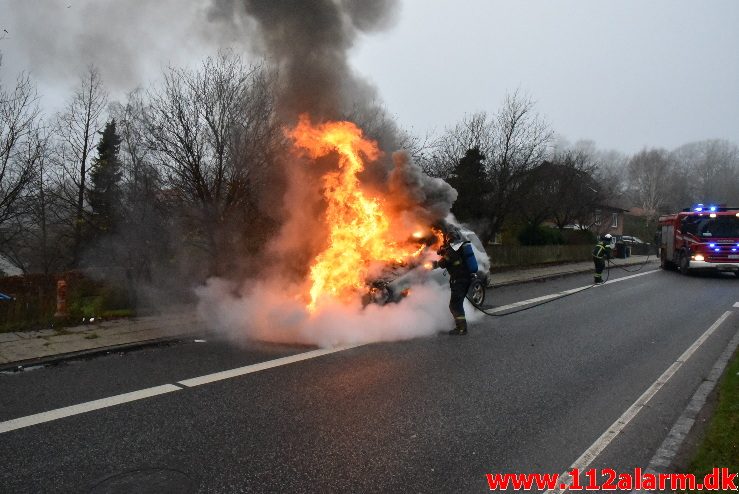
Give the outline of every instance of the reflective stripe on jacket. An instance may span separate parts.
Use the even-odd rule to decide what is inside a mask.
[[[600,243],[593,248],[592,255],[595,259],[603,259],[606,257],[607,253],[607,249],[604,244]]]

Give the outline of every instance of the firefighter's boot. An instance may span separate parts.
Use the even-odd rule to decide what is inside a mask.
[[[466,319],[463,317],[459,318],[455,318],[456,327],[448,332],[449,335],[467,335],[467,326]]]

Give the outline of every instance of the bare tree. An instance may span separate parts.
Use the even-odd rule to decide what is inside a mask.
[[[69,102],[64,112],[58,115],[56,127],[58,138],[57,158],[59,167],[61,191],[65,200],[72,212],[73,230],[72,265],[77,266],[82,255],[84,226],[86,221],[85,199],[88,187],[89,161],[97,140],[97,136],[104,122],[102,117],[107,101],[107,95],[98,71],[94,66],[90,66],[81,78],[80,85]]]
[[[517,92],[507,96],[504,106],[496,116],[498,132],[494,141],[494,152],[490,172],[493,186],[487,212],[490,223],[490,235],[494,235],[501,228],[506,217],[515,205],[515,196],[518,190],[520,176],[540,163],[546,155],[553,133],[546,122],[534,113],[534,104],[531,99],[523,98]]]
[[[628,164],[628,170],[632,199],[645,212],[647,219],[647,229],[650,222],[655,220],[665,205],[668,197],[668,180],[672,167],[667,151],[660,149],[645,149],[632,157]]]
[[[37,101],[36,89],[27,74],[20,74],[12,90],[7,90],[0,85],[0,252],[11,262],[25,272],[29,270],[29,259],[23,255],[29,251],[24,248],[26,238],[35,228],[33,213],[35,204],[34,197],[35,187],[43,170],[41,168],[45,155],[45,143]]]
[[[694,203],[726,203],[730,206],[734,206],[739,199],[739,148],[736,144],[723,140],[707,140],[683,145],[670,154],[670,158],[676,165],[674,176],[670,182],[676,196],[681,202],[674,207],[686,207]]]
[[[427,171],[430,175],[442,178],[448,178],[461,158],[465,156],[466,152],[471,149],[478,149],[483,156],[490,157],[494,155],[494,145],[495,137],[498,132],[493,119],[485,112],[479,112],[474,114],[466,116],[454,126],[446,129],[444,133],[433,143]]]
[[[185,214],[189,241],[208,253],[212,272],[219,270],[220,253],[234,238],[233,222],[244,221],[246,215],[255,210],[254,202],[261,170],[270,162],[277,143],[283,138],[274,111],[270,76],[262,66],[247,66],[241,58],[229,52],[224,52],[213,58],[208,58],[198,71],[171,68],[165,73],[163,86],[149,92],[150,104],[146,114],[149,147],[154,151],[157,163],[164,172],[166,184]]]
[[[431,153],[433,149],[434,139],[430,131],[421,136],[416,135],[405,129],[399,130],[399,143],[398,148],[406,152],[413,162],[417,164],[424,172],[430,176],[434,176],[433,169],[433,162],[431,159]]]
[[[30,261],[31,269],[48,275],[63,268],[69,260],[64,257],[69,252],[67,248],[63,248],[63,236],[65,225],[57,214],[57,210],[63,210],[60,203],[59,196],[53,189],[55,185],[52,179],[51,166],[50,138],[47,132],[39,137],[39,157],[37,165],[37,173],[34,181],[31,207],[29,216],[34,228],[29,228],[27,241],[25,243],[29,250],[28,257]]]
[[[127,104],[113,107],[112,113],[118,124],[117,128],[121,139],[120,153],[123,175],[123,188],[122,224],[114,239],[110,239],[108,251],[114,256],[113,260],[125,270],[132,294],[134,281],[152,282],[152,267],[167,258],[167,253],[163,252],[168,244],[168,236],[161,192],[162,188],[161,176],[154,163],[152,150],[147,146],[146,128],[144,118],[146,107],[142,91],[136,90],[129,94]]]
[[[536,225],[547,220],[553,221],[560,230],[571,224],[588,225],[595,211],[603,199],[600,184],[594,179],[597,167],[588,153],[571,149],[558,152],[549,159],[525,174],[520,186],[518,209],[528,223]]]
[[[21,74],[17,79],[14,87],[9,91],[0,85],[0,229],[7,227],[8,223],[15,219],[24,212],[21,204],[34,176],[38,144],[36,138],[40,121],[35,88],[26,74]]]
[[[502,108],[492,117],[484,113],[477,113],[464,118],[461,122],[446,131],[438,140],[431,160],[433,164],[429,167],[434,175],[444,178],[449,176],[457,162],[470,149],[477,148],[485,158],[487,179],[486,192],[480,199],[480,223],[476,225],[484,241],[492,239],[501,228],[507,217],[515,210],[521,181],[525,173],[541,163],[547,154],[554,135],[548,124],[535,112],[533,101],[516,92],[507,96]]]
[[[601,186],[605,200],[608,204],[613,205],[628,206],[624,202],[627,188],[628,174],[627,168],[629,157],[619,151],[611,150],[596,150],[593,159],[596,164],[596,168],[594,176]]]
[[[64,234],[65,224],[61,222],[58,213],[63,210],[64,205],[59,203],[59,197],[53,189],[54,185],[50,168],[49,128],[40,128],[35,132],[32,145],[27,148],[27,160],[32,162],[35,170],[26,195],[24,196],[22,214],[14,220],[16,234],[5,238],[2,244],[4,255],[24,272],[40,272],[47,275],[64,267],[69,260],[65,258],[68,250],[64,243]]]

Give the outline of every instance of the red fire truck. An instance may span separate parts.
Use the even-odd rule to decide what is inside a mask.
[[[739,208],[731,208],[716,206],[705,206],[700,204],[675,214],[660,216],[657,234],[662,269],[678,269],[685,275],[695,270],[729,271],[739,278]]]

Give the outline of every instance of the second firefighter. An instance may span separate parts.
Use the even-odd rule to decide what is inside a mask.
[[[595,284],[601,284],[604,282],[602,274],[606,264],[606,260],[610,258],[611,242],[612,235],[606,234],[600,238],[593,249],[592,254],[595,268],[594,281]]]

